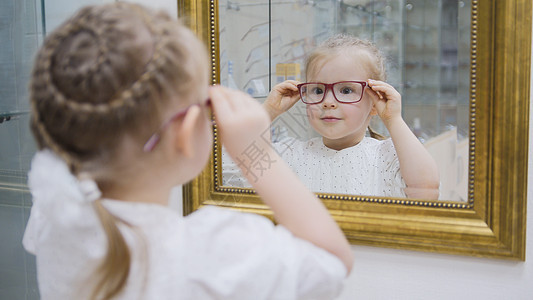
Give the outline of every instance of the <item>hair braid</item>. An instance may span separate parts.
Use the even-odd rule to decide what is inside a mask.
[[[82,34],[88,34],[91,39],[95,37],[97,46],[96,57],[92,64],[86,64],[82,82],[73,82],[88,89],[89,85],[87,82],[99,76],[99,74],[109,63],[111,52],[105,41],[109,40],[104,35],[109,26],[96,17],[91,17],[91,8],[85,8],[80,11],[77,16],[60,28],[49,37],[39,54],[37,59],[32,82],[32,104],[34,108],[34,115],[35,128],[41,136],[41,147],[50,147],[64,158],[73,161],[67,150],[60,146],[62,142],[56,140],[54,132],[47,131],[47,122],[43,122],[43,119],[60,115],[65,123],[82,122],[82,120],[75,120],[77,115],[84,115],[83,120],[89,120],[88,115],[101,115],[100,119],[106,116],[114,110],[118,110],[120,115],[127,115],[127,111],[120,111],[128,107],[135,109],[136,100],[145,100],[149,93],[147,86],[152,81],[153,75],[164,62],[160,62],[161,56],[157,52],[163,45],[151,45],[153,56],[146,65],[145,72],[137,77],[136,81],[130,85],[122,84],[123,88],[118,88],[118,93],[110,100],[96,102],[88,96],[84,99],[72,99],[73,93],[65,93],[61,86],[62,80],[54,79],[59,64],[59,71],[68,71],[70,61],[77,53],[68,53],[62,56],[60,61],[57,61],[58,51],[64,44]],[[157,31],[149,27],[150,35],[154,36]],[[104,26],[96,26],[90,22],[102,22]],[[48,111],[47,116],[39,115],[39,111]],[[64,113],[65,109],[73,113],[68,114]],[[146,25],[146,14],[144,16]]]
[[[38,143],[41,147],[45,147],[49,148],[63,159],[67,164],[72,172],[76,172],[79,168],[79,163],[75,160],[64,150],[58,145],[48,133],[44,125],[39,118],[39,114],[35,108],[35,102],[32,102],[32,110],[33,112],[31,126],[33,131],[39,133]]]
[[[139,77],[139,80],[133,84],[131,89],[124,89],[120,95],[107,103],[80,103],[69,98],[60,91],[51,79],[51,71],[53,57],[55,53],[54,50],[64,39],[81,31],[85,31],[97,38],[97,42],[98,50],[96,62],[87,69],[86,74],[96,74],[109,59],[107,55],[110,51],[107,46],[103,37],[105,33],[105,28],[92,28],[88,18],[86,14],[88,9],[87,8],[80,11],[80,18],[75,19],[70,23],[66,23],[64,27],[53,36],[47,45],[47,51],[43,51],[43,63],[37,72],[42,72],[44,81],[43,86],[47,88],[49,93],[55,96],[52,98],[61,106],[66,106],[70,109],[82,113],[107,114],[111,110],[120,108],[124,106],[131,106],[135,105],[135,96],[132,90],[139,91],[144,82],[150,81],[150,71]],[[152,72],[157,71],[157,64],[155,68],[150,68]],[[149,64],[154,60],[152,59]],[[158,47],[156,46],[156,52]]]
[[[57,35],[51,37],[47,44],[45,44],[40,52],[40,58],[38,58],[31,85],[31,91],[32,121],[31,128],[40,134],[34,134],[37,138],[38,143],[41,148],[45,147],[49,148],[61,157],[69,166],[72,171],[76,168],[76,164],[73,159],[54,139],[48,132],[39,113],[42,109],[39,106],[44,104],[47,98],[59,99],[58,102],[61,103],[62,95],[55,89],[51,79],[50,73],[51,59],[54,53],[54,48],[58,46],[62,38],[66,36],[66,32],[73,28],[73,24],[65,28],[64,31],[58,31]],[[36,78],[40,78],[42,82],[35,80]]]

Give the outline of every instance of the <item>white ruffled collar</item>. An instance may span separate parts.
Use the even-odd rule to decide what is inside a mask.
[[[85,176],[79,176],[84,178],[80,180],[71,173],[66,163],[58,156],[50,150],[45,149],[36,153],[32,161],[30,171],[28,175],[29,179],[29,186],[32,191],[36,191],[48,193],[54,193],[53,189],[65,192],[70,197],[72,201],[83,202],[91,202],[101,198],[101,193],[95,181]]]
[[[31,168],[28,174],[28,183],[32,196],[33,205],[23,240],[24,247],[33,254],[40,240],[45,240],[51,235],[57,234],[55,228],[60,228],[77,230],[83,228],[92,230],[101,224],[91,202],[101,198],[101,193],[94,181],[90,179],[80,180],[73,175],[64,161],[50,150],[41,150],[32,159]]]

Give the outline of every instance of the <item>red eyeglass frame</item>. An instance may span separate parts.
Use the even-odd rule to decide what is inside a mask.
[[[366,81],[338,81],[340,82],[331,83],[331,84],[319,82],[310,82],[298,84],[297,86],[300,96],[301,99],[303,103],[311,105],[315,104],[319,104],[323,102],[326,96],[328,90],[330,90],[332,93],[337,102],[342,103],[348,104],[357,103],[361,101],[363,97],[365,89],[368,84]],[[347,82],[354,83],[358,83],[362,85],[361,97],[356,101],[341,101],[337,98],[333,88],[334,85],[341,83],[345,83]],[[310,103],[303,100],[304,98],[302,94],[302,87],[309,84],[320,84],[325,86],[325,90],[321,100],[322,101]]]

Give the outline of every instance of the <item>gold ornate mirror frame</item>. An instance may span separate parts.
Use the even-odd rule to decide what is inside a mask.
[[[529,120],[532,0],[472,0],[471,44],[469,176],[468,202],[447,202],[418,199],[402,199],[367,197],[357,197],[328,194],[319,195],[352,244],[364,245],[486,257],[525,260],[527,181]],[[221,187],[220,151],[215,129],[215,147],[209,163],[201,175],[184,187],[184,214],[188,214],[205,205],[216,205],[246,212],[257,213],[271,218],[271,212],[251,190]],[[211,58],[211,82],[219,84],[218,0],[178,0],[178,12],[180,17],[207,45]]]

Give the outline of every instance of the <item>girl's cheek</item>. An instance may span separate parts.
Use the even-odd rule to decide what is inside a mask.
[[[316,114],[321,112],[320,105],[321,104],[316,104],[312,105],[307,105],[307,110],[308,114]]]
[[[308,105],[306,107],[307,116],[310,117],[312,117],[314,115],[316,108],[312,107],[314,106]]]
[[[308,105],[307,108],[307,115],[309,120],[313,120],[320,119],[323,115],[324,113],[322,109],[320,109],[319,105]]]

